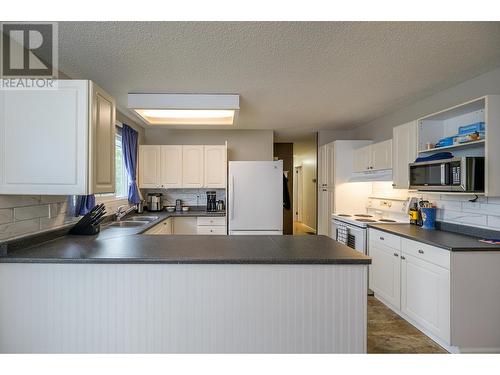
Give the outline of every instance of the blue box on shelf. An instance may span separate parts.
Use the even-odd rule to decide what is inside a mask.
[[[453,136],[449,137],[443,138],[438,141],[435,146],[436,148],[450,146],[454,144],[454,140],[456,137],[457,136]]]
[[[484,132],[485,130],[485,123],[483,122],[478,122],[476,123],[475,123],[459,127],[459,133],[457,134],[461,135],[478,132]]]

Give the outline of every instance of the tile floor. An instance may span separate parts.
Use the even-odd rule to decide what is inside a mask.
[[[374,297],[368,296],[368,353],[401,353],[399,354],[424,353],[448,353],[444,349],[422,333],[408,322],[401,318]]]

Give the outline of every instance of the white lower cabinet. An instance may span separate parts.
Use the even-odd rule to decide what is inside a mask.
[[[407,254],[403,253],[401,264],[401,309],[402,313],[433,335],[443,340],[448,343],[450,342],[450,271],[441,267]]]
[[[451,312],[450,305],[451,301],[450,280],[450,251],[379,231],[375,229],[369,229],[369,254],[372,258],[372,263],[369,269],[369,287],[374,291],[375,295],[404,318],[428,335],[438,340],[445,345],[451,345]]]
[[[370,268],[370,288],[379,296],[383,299],[395,309],[400,309],[401,304],[400,301],[400,275],[401,269],[400,254],[400,250],[378,243],[374,241],[370,241],[369,255],[372,257],[372,264]]]
[[[156,225],[144,233],[151,235],[155,234],[162,235],[167,235],[172,234],[173,224],[173,218],[169,218],[165,220]]]
[[[198,235],[227,235],[226,222],[226,217],[171,217],[156,225],[144,233],[150,235]]]
[[[226,217],[197,217],[197,233],[201,235],[227,235],[226,222]]]
[[[331,216],[334,212],[334,188],[319,188],[318,191],[318,213],[317,234],[320,235],[332,236],[331,229]]]

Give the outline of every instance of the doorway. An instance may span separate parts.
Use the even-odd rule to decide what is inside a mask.
[[[294,198],[293,208],[294,210],[293,235],[312,235],[316,234],[317,222],[317,152],[316,132],[306,137],[303,137],[293,143],[294,183]]]
[[[302,166],[294,166],[294,175],[293,185],[295,188],[293,192],[293,198],[294,216],[293,218],[294,222],[301,222],[303,215],[303,209],[302,205],[303,199],[303,177]]]

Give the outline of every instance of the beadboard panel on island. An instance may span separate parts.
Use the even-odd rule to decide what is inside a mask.
[[[367,274],[366,265],[228,264],[55,264],[5,263],[0,265],[0,352],[5,353],[366,353]]]

